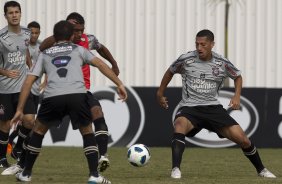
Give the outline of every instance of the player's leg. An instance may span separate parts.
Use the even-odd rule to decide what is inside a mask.
[[[49,127],[38,120],[37,119],[33,129],[33,130],[31,133],[30,138],[26,147],[26,155],[25,159],[24,168],[22,172],[16,174],[17,179],[21,181],[31,181],[31,177],[32,171],[33,166],[40,152],[42,147],[42,143],[45,133],[48,131]]]
[[[6,155],[7,148],[8,142],[9,133],[10,129],[10,120],[5,120],[7,121],[0,120],[0,168],[8,168],[10,166],[7,160]]]
[[[177,117],[174,122],[174,132],[171,145],[172,151],[172,168],[171,177],[174,178],[181,178],[180,165],[181,165],[182,157],[185,147],[185,135],[195,128],[194,127],[193,125],[186,117],[180,116],[181,117]]]
[[[258,174],[263,177],[275,178],[275,176],[265,168],[262,162],[259,154],[258,151],[254,145],[249,139],[244,132],[240,126],[241,125],[231,125],[233,126],[228,126],[221,128],[220,133],[225,137],[234,142],[240,146],[245,156],[249,159],[256,169]]]

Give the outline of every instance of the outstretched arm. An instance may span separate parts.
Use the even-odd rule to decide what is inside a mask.
[[[235,89],[235,93],[233,97],[231,99],[229,105],[232,109],[239,109],[240,107],[240,99],[242,87],[242,77],[241,75],[237,77],[234,81]]]
[[[109,66],[102,61],[102,60],[97,57],[93,57],[95,58],[91,61],[91,64],[98,68],[100,71],[102,73],[113,82],[117,85],[118,89],[118,93],[121,100],[124,101],[127,99],[127,93],[124,86],[122,82],[117,76],[109,67]]]
[[[100,54],[100,55],[111,63],[112,67],[112,69],[117,76],[118,76],[120,72],[118,67],[117,63],[108,49],[102,44],[101,43],[101,48],[96,51]]]
[[[164,75],[161,82],[159,89],[158,87],[157,95],[157,99],[160,106],[166,109],[168,109],[168,102],[166,97],[164,97],[164,92],[167,87],[169,83],[173,77],[174,74],[169,70],[171,69],[168,69]]]

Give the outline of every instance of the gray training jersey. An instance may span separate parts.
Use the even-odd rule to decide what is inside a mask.
[[[40,52],[39,47],[41,43],[40,41],[37,41],[35,45],[31,45],[30,43],[29,47],[28,47],[32,62],[33,65],[36,62]],[[41,77],[37,79],[33,85],[31,90],[32,94],[33,94],[37,96],[41,95],[40,94],[40,90],[39,89],[41,82]]]
[[[241,73],[230,61],[216,53],[212,52],[213,57],[211,61],[200,61],[197,51],[192,51],[187,53],[180,56],[170,67],[170,71],[175,74],[176,73],[180,73],[182,76],[182,99],[179,104],[179,106],[188,106],[211,105],[217,105],[221,103],[218,100],[218,93],[219,89],[223,86],[224,79],[227,77],[234,79],[241,75]]]
[[[98,40],[94,35],[86,34],[86,35],[88,39],[89,50],[99,50],[101,47],[101,45]]]
[[[43,51],[39,56],[37,61],[31,70],[30,69],[29,75],[41,76],[44,72],[48,75],[47,81],[47,85],[43,94],[43,98],[67,94],[82,93],[86,93],[83,76],[81,68],[83,64],[89,64],[91,60],[95,57],[90,51],[82,47],[72,43],[67,42],[63,42],[55,45],[52,47]]]
[[[21,28],[21,32],[18,34],[11,32],[8,31],[8,25],[1,30],[0,31],[0,68],[4,69],[5,70],[16,70],[20,71],[20,75],[19,78],[15,78],[15,79],[7,77],[7,76],[0,75],[0,93],[5,94],[17,93],[20,92],[23,83],[26,77],[28,69],[26,63],[26,53],[28,48],[30,37],[30,30],[26,28],[22,27]]]

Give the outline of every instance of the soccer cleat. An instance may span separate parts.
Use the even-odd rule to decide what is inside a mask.
[[[111,184],[111,182],[102,176],[100,174],[98,177],[90,176],[90,178],[88,180],[88,184]]]
[[[21,150],[17,149],[19,148],[14,147],[11,152],[11,154],[10,154],[12,158],[18,161],[20,157],[21,153]]]
[[[182,178],[181,177],[181,172],[179,168],[178,167],[174,167],[171,172],[171,178],[178,179]]]
[[[7,160],[7,158],[2,158],[0,161],[0,168],[6,168],[10,167],[10,165]]]
[[[258,176],[268,178],[276,178],[276,176],[267,169],[265,167],[259,174],[258,172]]]
[[[13,165],[5,169],[1,174],[2,175],[14,175],[18,173],[18,172],[22,172],[23,169],[18,165],[16,164]]]
[[[109,159],[105,156],[102,155],[99,160],[98,165],[98,169],[100,172],[104,172],[110,165]]]
[[[16,175],[17,180],[19,181],[26,182],[30,182],[31,180],[31,176],[29,175],[24,176],[22,173],[24,172],[18,172]]]

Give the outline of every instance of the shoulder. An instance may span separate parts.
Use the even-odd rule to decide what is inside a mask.
[[[178,61],[183,61],[181,62],[192,60],[196,58],[197,58],[197,54],[196,51],[190,51],[186,53],[181,55],[180,56],[177,60]]]
[[[3,28],[0,30],[0,39],[6,39],[6,38],[8,35],[8,27],[7,26]]]
[[[230,61],[226,58],[219,54],[215,52],[212,52],[214,58],[216,62],[225,63],[230,63]]]
[[[25,27],[21,26],[21,32],[26,35],[30,36],[31,34],[31,33],[30,29],[29,29]]]
[[[92,34],[86,34],[87,37],[89,42],[95,40],[97,40],[96,36]]]

